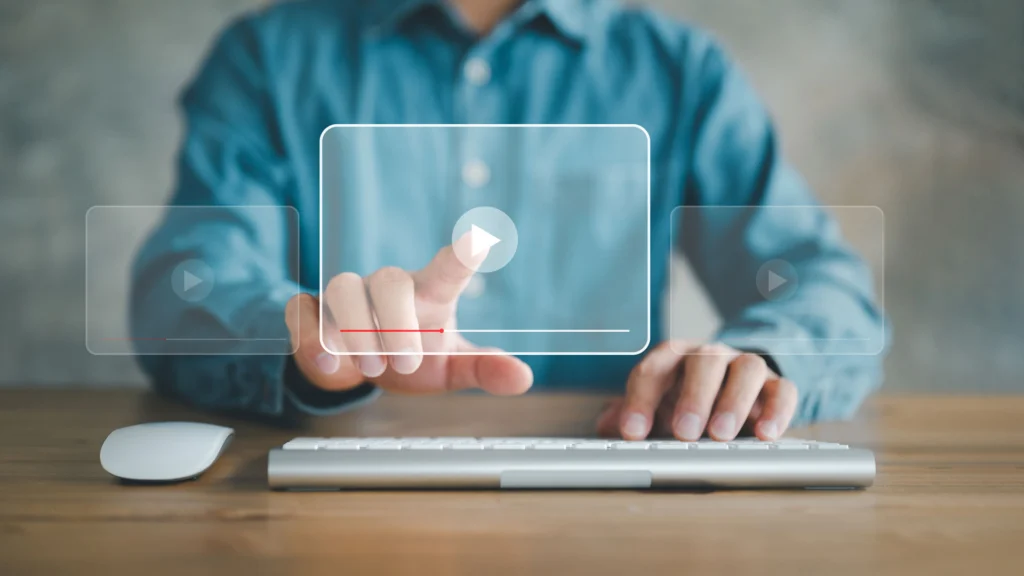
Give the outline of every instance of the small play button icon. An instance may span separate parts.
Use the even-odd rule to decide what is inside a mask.
[[[203,280],[197,276],[185,269],[184,273],[183,284],[183,290],[187,292],[203,283]]]
[[[772,260],[761,266],[756,277],[756,285],[759,293],[767,300],[775,301],[787,298],[798,288],[798,277],[795,268],[785,260]]]
[[[452,243],[455,247],[455,253],[461,262],[468,267],[478,266],[477,271],[483,273],[494,272],[506,266],[513,258],[518,246],[518,232],[514,223],[508,215],[495,207],[478,207],[468,211],[460,217],[453,228]],[[465,234],[469,234],[469,242],[458,242]],[[482,263],[479,263],[479,255],[487,253]]]
[[[773,271],[769,270],[768,273],[768,288],[769,292],[773,292],[780,287],[786,284],[788,280],[781,276],[777,274]]]
[[[501,242],[501,240],[483,229],[472,223],[470,235],[471,255],[475,257],[487,251],[492,247]]]
[[[173,271],[171,277],[171,288],[179,298],[188,302],[197,302],[208,296],[214,287],[214,271],[201,260],[188,260],[179,264]]]

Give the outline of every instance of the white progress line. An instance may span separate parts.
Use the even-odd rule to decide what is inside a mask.
[[[802,338],[764,337],[752,336],[750,337],[731,337],[726,340],[743,341],[768,341],[791,342],[868,342],[872,340],[868,338]]]
[[[166,338],[165,341],[201,341],[216,342],[245,341],[289,341],[285,338]]]
[[[540,333],[630,333],[629,329],[445,329],[445,333]]]

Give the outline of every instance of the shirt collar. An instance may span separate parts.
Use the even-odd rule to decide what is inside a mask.
[[[556,29],[569,39],[582,43],[586,38],[587,0],[528,0],[527,4],[523,6],[522,11],[536,10],[535,15],[546,17],[554,25]]]
[[[586,5],[588,0],[526,0],[524,4],[512,17],[523,23],[542,17],[547,18],[562,35],[577,42],[585,41],[586,25]],[[429,6],[444,6],[444,0],[372,0],[368,13],[368,29],[374,31],[396,28],[405,21]]]
[[[371,31],[381,31],[388,29],[395,28],[426,6],[442,4],[442,0],[372,0],[367,8],[367,29]]]

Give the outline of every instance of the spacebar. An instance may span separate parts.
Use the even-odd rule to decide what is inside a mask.
[[[636,488],[651,488],[651,473],[646,470],[586,470],[576,471],[554,470],[510,470],[502,472],[499,486],[504,489],[542,488],[575,488],[586,489],[619,488],[627,489]]]

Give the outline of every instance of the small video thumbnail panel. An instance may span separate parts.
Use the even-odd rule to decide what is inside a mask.
[[[885,224],[882,209],[874,206],[678,206],[673,210],[668,324],[673,348],[681,354],[714,353],[690,344],[720,340],[735,349],[769,352],[772,356],[801,355],[877,355],[885,350],[887,339],[884,311],[885,259]],[[851,319],[849,325],[829,320],[837,316]],[[717,287],[712,295],[701,287],[710,283]],[[741,329],[720,331],[723,324]],[[726,277],[706,278],[717,273]]]
[[[299,217],[296,209],[286,206],[94,206],[86,214],[85,316],[87,349],[95,355],[123,355],[290,354],[294,351],[285,320],[285,303],[299,293],[298,276]]]

